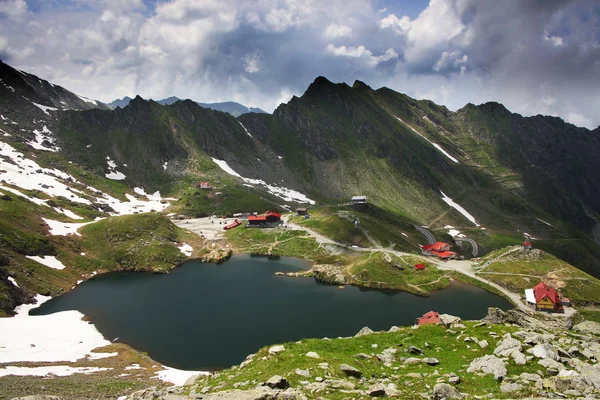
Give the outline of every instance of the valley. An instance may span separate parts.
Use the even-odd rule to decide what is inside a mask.
[[[323,310],[328,299],[351,299],[356,305],[330,309],[348,328],[333,334],[346,337],[364,323],[351,313],[378,296],[387,300],[359,313],[365,315],[377,310],[385,316],[372,327],[380,330],[392,325],[409,325],[431,307],[469,319],[483,318],[488,306],[508,308],[507,299],[522,315],[537,315],[525,301],[523,292],[543,280],[573,302],[553,323],[597,318],[600,301],[600,247],[595,236],[599,211],[597,171],[589,171],[598,150],[598,132],[576,127],[554,117],[522,117],[493,102],[452,111],[425,100],[416,100],[386,88],[373,89],[358,80],[351,86],[317,77],[302,96],[280,105],[273,113],[251,112],[235,116],[185,99],[159,103],[137,97],[115,109],[0,63],[0,176],[0,318],[0,387],[13,397],[41,391],[75,399],[102,391],[104,398],[115,398],[145,387],[184,383],[195,371],[179,371],[132,340],[102,336],[110,322],[110,312],[89,306],[90,312],[68,303],[43,316],[28,314],[29,310],[45,302],[34,314],[96,286],[105,288],[101,299],[115,291],[113,314],[135,293],[132,285],[118,296],[116,290],[131,277],[166,282],[195,268],[223,274],[217,277],[192,276],[163,292],[159,283],[136,301],[155,294],[164,316],[177,305],[163,302],[161,295],[173,299],[186,283],[201,282],[186,289],[205,292],[230,285],[245,275],[223,272],[246,255],[294,258],[311,264],[302,270],[269,270],[261,280],[241,279],[236,295],[262,299],[252,292],[266,282],[289,282],[278,293],[282,298],[296,287],[306,288],[308,297],[324,291],[307,310]],[[404,328],[362,339],[306,339],[326,334],[326,324],[316,323],[317,328],[292,337],[255,334],[259,339],[212,369],[231,366],[265,345],[283,342],[297,357],[313,348],[337,368],[382,338],[381,347],[405,339],[413,345],[436,345],[458,334],[438,327]],[[276,375],[315,367],[273,354],[264,348],[258,352],[261,368],[231,368],[196,382],[194,390],[210,392],[251,387]],[[516,335],[518,320],[510,325],[458,325],[460,355],[470,360],[489,351],[463,343],[463,334],[488,337],[483,329]],[[248,221],[269,210],[282,214],[281,223],[268,228],[247,228]],[[457,258],[448,260],[422,254],[422,245],[447,242]],[[158,343],[178,341],[139,320],[130,330],[141,327]],[[340,383],[329,398],[343,398],[339,388],[364,396],[368,388],[362,383]],[[440,369],[435,376],[457,372],[461,362],[446,351],[451,369]],[[435,302],[462,291],[480,296],[469,300]],[[380,368],[368,354],[363,371],[374,377]],[[473,378],[464,378],[464,390],[483,394]],[[181,319],[161,322],[168,333],[182,324]],[[361,195],[369,199],[366,206],[352,206],[351,197]],[[578,338],[569,332],[558,334],[564,343],[574,344]],[[212,323],[218,320],[223,300],[211,306],[218,316],[205,317]],[[514,374],[533,373],[535,366],[512,368]],[[431,372],[424,373],[430,390],[438,383]],[[484,383],[496,395],[502,395],[491,378]],[[475,315],[466,313],[470,301],[481,307]],[[315,399],[327,385],[322,385],[305,395]],[[407,374],[422,374],[420,365],[407,367]],[[395,316],[392,311],[410,302],[413,306]],[[318,374],[340,380],[328,367]],[[222,228],[239,218],[241,225],[227,231]],[[57,341],[41,343],[44,331]],[[190,358],[202,357],[203,349],[195,349]],[[236,329],[232,325],[225,331],[213,330],[221,336]],[[294,210],[308,207],[308,218]],[[304,383],[289,377],[295,389]],[[198,362],[198,369],[211,369],[209,364]],[[193,306],[201,309],[211,297]],[[524,249],[524,242],[531,242],[534,249]]]

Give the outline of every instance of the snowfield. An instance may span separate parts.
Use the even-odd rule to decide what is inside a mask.
[[[41,132],[37,130],[32,130],[35,135],[35,140],[26,142],[27,144],[36,149],[46,151],[54,152],[58,152],[61,148],[54,144],[55,140],[56,139],[51,136],[52,132],[46,127],[48,126],[44,125]],[[44,145],[44,141],[50,143],[50,146]]]
[[[441,191],[439,192],[443,195],[442,200],[462,214],[462,215],[470,221],[476,226],[479,227],[480,225],[476,220],[474,216],[469,213],[468,211],[458,204],[456,203],[450,198]]]
[[[45,218],[41,218],[50,228],[50,234],[57,236],[64,236],[73,235],[82,236],[78,233],[78,229],[86,225],[93,223],[94,222],[78,223],[66,223]]]
[[[48,110],[53,111],[57,111],[58,109],[58,108],[47,106],[33,102],[31,103],[34,105],[44,112],[46,115],[50,115],[50,112],[49,114]]]
[[[193,247],[186,243],[183,243],[182,245],[177,248],[181,251],[180,252],[189,257],[192,255]]]
[[[301,203],[308,203],[314,206],[315,201],[310,199],[305,195],[295,190],[275,185],[268,185],[264,180],[247,178],[243,177],[232,169],[225,161],[212,158],[212,159],[222,170],[231,175],[240,178],[246,183],[245,186],[258,185],[265,187],[270,193],[286,201]]]
[[[57,376],[67,376],[75,374],[88,374],[110,370],[113,368],[82,367],[58,366],[36,367],[22,367],[8,366],[4,368],[0,368],[0,377],[9,375],[20,376],[45,376],[51,374]]]
[[[106,178],[116,180],[123,180],[127,177],[124,174],[116,170],[117,166],[115,162],[111,160],[109,156],[106,156],[107,166],[108,164],[109,173],[104,175]]]
[[[247,135],[251,137],[252,139],[253,137],[246,128],[239,120],[238,122],[242,127]]]
[[[166,369],[161,371],[157,372],[158,378],[166,382],[171,382],[177,386],[181,386],[192,376],[197,374],[204,375],[210,375],[210,372],[200,371],[191,371],[181,370],[165,366]]]
[[[54,256],[26,256],[26,258],[30,259],[50,268],[61,270],[66,268],[66,266]]]

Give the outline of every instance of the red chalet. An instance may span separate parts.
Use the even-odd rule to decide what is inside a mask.
[[[416,324],[419,325],[436,324],[440,324],[441,322],[439,318],[439,313],[434,311],[429,311],[421,317],[416,319]]]
[[[528,250],[532,249],[532,243],[530,241],[526,241],[522,243],[522,246],[524,250]]]
[[[273,227],[279,224],[281,218],[281,214],[269,211],[267,211],[264,215],[252,216],[248,216],[248,227]]]
[[[456,258],[456,254],[457,253],[450,251],[450,245],[446,243],[442,242],[437,242],[433,244],[429,244],[422,246],[422,254],[430,256],[435,256],[443,260],[452,259]]]
[[[564,312],[559,293],[554,288],[550,288],[542,282],[540,282],[531,289],[526,289],[525,292],[526,302],[537,311]]]
[[[417,264],[414,266],[414,270],[417,271],[424,270],[426,269],[426,265],[421,263],[422,264]]]

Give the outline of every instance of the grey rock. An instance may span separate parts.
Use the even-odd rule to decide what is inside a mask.
[[[482,340],[476,343],[482,348],[483,349],[484,349],[489,345],[487,341],[486,340]]]
[[[367,354],[363,353],[360,353],[355,355],[355,358],[362,359],[366,360],[371,358],[371,356]]]
[[[572,329],[573,331],[585,334],[589,334],[600,335],[600,323],[592,321],[585,321],[575,325]]]
[[[507,357],[511,355],[515,351],[519,352],[522,350],[522,346],[521,342],[513,338],[508,334],[505,338],[498,343],[496,348],[493,353],[497,356],[502,357]]]
[[[307,357],[315,359],[319,359],[320,358],[319,354],[313,351],[309,351],[311,352],[308,352],[304,355]]]
[[[419,348],[414,346],[409,346],[408,348],[408,352],[411,354],[416,354],[420,355],[424,352]]]
[[[487,355],[482,357],[477,358],[471,362],[467,370],[467,371],[472,373],[477,372],[481,372],[485,374],[492,374],[496,380],[503,378],[507,375],[507,370],[503,361],[495,356],[491,355]]]
[[[439,383],[434,386],[433,391],[433,397],[438,400],[445,399],[462,399],[462,395],[452,386],[448,384],[444,383]]]
[[[392,333],[400,331],[400,328],[397,326],[392,326],[389,330],[388,332]]]
[[[557,361],[560,359],[557,349],[552,345],[548,343],[537,344],[537,345],[532,348],[532,353],[535,357],[545,359],[551,359]]]
[[[423,360],[421,361],[427,364],[432,366],[437,365],[439,364],[439,360],[438,360],[435,358],[430,357],[428,358],[421,359]]]
[[[345,374],[348,376],[359,378],[362,376],[362,372],[356,368],[351,366],[347,364],[341,364],[340,366],[340,370]]]
[[[562,365],[562,364],[552,359],[542,359],[538,361],[538,364],[546,368],[550,369],[554,369],[558,371],[559,371],[566,368]]]
[[[387,395],[385,386],[381,384],[376,384],[369,388],[367,392],[369,396],[374,397],[384,397]]]
[[[504,393],[509,393],[513,392],[520,391],[524,388],[523,387],[522,385],[517,383],[503,383],[500,387],[501,392]]]
[[[269,387],[273,389],[285,389],[289,387],[289,383],[286,378],[283,377],[279,375],[276,375],[267,380],[264,385]]]
[[[520,379],[531,382],[541,382],[542,380],[542,378],[537,374],[528,373],[524,372],[519,375]]]
[[[460,383],[460,377],[458,376],[450,376],[448,380],[449,383],[456,384]]]
[[[305,377],[310,377],[310,372],[308,370],[296,369],[295,372],[297,375]]]
[[[268,353],[274,355],[285,351],[286,350],[284,346],[282,345],[276,345],[269,348]]]
[[[375,332],[372,330],[367,326],[365,326],[354,336],[357,337],[373,334]]]
[[[406,359],[403,364],[407,365],[411,365],[418,364],[422,363],[422,359],[418,358],[410,357]]]
[[[454,324],[459,324],[462,322],[460,318],[461,317],[454,316],[447,314],[440,314],[439,317],[441,323],[448,327]]]
[[[333,389],[354,390],[356,386],[355,385],[354,383],[344,380],[326,380],[325,382],[327,387],[333,388]]]

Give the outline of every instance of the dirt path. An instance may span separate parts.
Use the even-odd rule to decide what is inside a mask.
[[[439,270],[456,271],[493,287],[504,294],[513,303],[520,308],[527,311],[532,311],[521,300],[521,296],[495,283],[477,275],[476,271],[473,269],[473,265],[470,261],[458,260],[441,261],[431,257],[427,257],[428,262],[436,265]],[[365,248],[348,246],[335,241],[310,229],[291,223],[287,220],[286,224],[291,228],[305,231],[320,243],[328,244],[338,246],[350,250],[360,252],[382,252],[392,254],[399,257],[408,256],[414,257],[416,254],[383,248]]]

